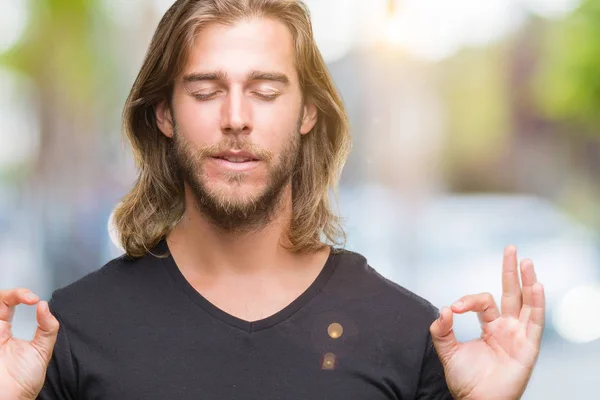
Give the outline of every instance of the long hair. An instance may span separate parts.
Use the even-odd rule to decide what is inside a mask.
[[[152,248],[180,221],[185,209],[183,180],[170,159],[171,140],[158,129],[154,108],[163,101],[169,101],[176,76],[182,71],[196,35],[202,27],[212,23],[231,24],[245,18],[261,17],[279,20],[291,30],[295,44],[295,64],[304,101],[312,101],[317,107],[317,121],[312,131],[302,137],[298,166],[292,177],[292,217],[287,231],[288,247],[295,252],[314,252],[328,245],[345,244],[345,234],[339,218],[330,208],[329,189],[337,196],[337,184],[351,146],[348,120],[343,104],[315,42],[308,8],[302,1],[290,0],[177,0],[164,15],[155,32],[142,66],[126,101],[123,114],[124,133],[132,148],[139,175],[132,189],[123,199],[114,214],[114,222],[126,254],[135,258],[144,256]]]

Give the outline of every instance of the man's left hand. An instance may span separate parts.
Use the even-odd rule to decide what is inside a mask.
[[[505,249],[503,264],[501,314],[491,294],[487,293],[464,296],[451,306],[442,308],[438,319],[430,327],[433,342],[444,369],[448,386],[455,399],[476,400],[515,400],[520,399],[527,385],[538,357],[544,324],[545,305],[544,288],[537,280],[532,261],[527,259],[523,260],[520,265],[522,288],[519,282],[519,269],[515,246],[509,246]],[[462,314],[470,311],[477,312],[482,328],[482,333],[480,338],[464,343],[457,342],[453,329],[453,313]]]

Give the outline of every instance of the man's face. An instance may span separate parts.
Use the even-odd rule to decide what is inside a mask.
[[[277,205],[284,188],[289,184],[300,149],[300,135],[309,132],[315,121],[314,107],[304,107],[294,61],[294,46],[291,33],[283,23],[268,19],[241,20],[231,26],[214,24],[203,28],[197,36],[185,67],[175,84],[170,118],[164,118],[165,104],[157,108],[157,119],[162,132],[173,138],[176,161],[183,171],[186,182],[192,191],[201,210],[220,226],[229,230],[253,227],[264,222]]]

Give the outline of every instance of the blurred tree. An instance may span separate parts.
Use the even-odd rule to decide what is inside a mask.
[[[39,152],[34,160],[24,160],[31,174],[21,184],[22,198],[29,202],[25,207],[31,211],[30,221],[41,240],[38,244],[47,267],[51,269],[54,281],[48,284],[50,288],[62,286],[99,265],[103,249],[98,235],[107,218],[105,207],[106,199],[107,176],[101,150],[104,139],[101,130],[104,117],[98,110],[109,97],[105,95],[112,85],[107,85],[114,70],[112,61],[105,50],[110,31],[108,22],[99,6],[99,0],[29,0],[30,11],[29,24],[24,36],[14,48],[0,56],[0,64],[28,76],[35,86],[35,95],[31,100],[31,117],[39,119]]]
[[[28,28],[23,38],[18,45],[0,57],[2,63],[28,75],[34,80],[41,92],[52,91],[54,95],[59,95],[61,102],[66,102],[77,110],[86,109],[85,104],[81,101],[90,101],[94,82],[90,78],[96,69],[93,41],[93,28],[98,21],[97,15],[94,11],[96,0],[30,0],[30,15]]]
[[[467,48],[438,65],[439,79],[447,110],[448,138],[445,145],[444,166],[445,178],[451,190],[460,192],[483,191],[506,191],[511,189],[514,184],[511,171],[500,166],[506,164],[506,159],[511,148],[512,123],[509,99],[509,57],[511,49],[508,42],[501,42],[482,48]]]
[[[579,8],[562,20],[548,24],[539,71],[533,83],[540,110],[547,118],[565,122],[571,126],[570,131],[582,132],[600,138],[600,0],[583,0]]]
[[[573,12],[564,18],[547,24],[543,44],[541,60],[537,73],[532,80],[532,87],[539,113],[549,120],[553,121],[560,132],[569,139],[568,145],[572,167],[569,180],[563,187],[563,191],[560,201],[570,212],[588,225],[600,230],[600,144],[600,0],[582,0],[580,6]]]

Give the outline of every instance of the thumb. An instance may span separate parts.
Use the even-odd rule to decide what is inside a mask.
[[[453,314],[452,310],[446,307],[443,307],[440,312],[440,317],[431,324],[430,329],[431,337],[437,353],[443,365],[450,359],[458,348],[458,344],[453,329]]]
[[[55,345],[59,329],[59,322],[50,312],[47,302],[41,301],[38,305],[36,311],[36,315],[38,323],[38,327],[31,343],[45,359],[47,363],[49,362]]]

